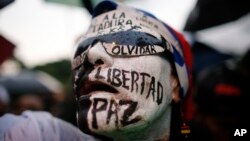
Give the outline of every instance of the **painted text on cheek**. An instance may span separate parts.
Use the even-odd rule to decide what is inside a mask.
[[[91,124],[93,129],[98,129],[98,122],[97,117],[99,113],[105,111],[107,114],[106,121],[106,125],[110,124],[111,118],[114,119],[114,122],[116,126],[117,128],[119,123],[120,124],[123,126],[129,125],[139,121],[142,118],[139,116],[134,117],[136,118],[131,118],[132,115],[135,111],[138,103],[131,100],[121,100],[118,102],[112,99],[110,100],[103,98],[93,98],[92,107],[93,107],[91,111],[93,119]],[[124,111],[120,110],[122,107],[126,107]],[[120,115],[122,116],[119,116]]]
[[[121,69],[113,68],[109,68],[107,72],[107,74],[102,73],[102,68],[100,67],[98,67],[95,76],[96,79],[104,79],[108,82],[113,86],[118,87],[122,87],[128,90],[132,93],[133,92],[135,92],[142,95],[145,93],[143,92],[148,93],[145,96],[147,100],[150,97],[152,97],[152,100],[158,104],[158,105],[162,103],[163,95],[163,87],[161,83],[155,81],[155,77],[150,75],[150,74],[143,72],[129,71]],[[149,79],[149,83],[148,87],[145,87]]]

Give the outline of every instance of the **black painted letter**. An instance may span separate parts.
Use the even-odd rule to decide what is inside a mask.
[[[106,110],[107,106],[108,103],[106,99],[100,98],[94,98],[93,101],[93,107],[92,112],[93,116],[92,127],[96,129],[98,129],[97,119],[96,118],[96,114],[97,112]],[[97,106],[99,102],[104,103],[99,107],[97,107]]]

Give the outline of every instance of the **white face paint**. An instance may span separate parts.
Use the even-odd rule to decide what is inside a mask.
[[[86,56],[91,64],[96,64],[93,69],[88,75],[88,82],[82,84],[83,89],[79,100],[87,98],[91,103],[87,109],[86,115],[88,129],[92,132],[98,133],[113,134],[117,132],[135,131],[135,129],[140,130],[148,126],[161,115],[170,104],[172,99],[172,93],[173,89],[170,85],[171,77],[171,66],[168,60],[158,55],[151,55],[132,57],[112,57],[107,53],[100,42],[97,43],[86,52]],[[97,63],[99,59],[102,63]],[[86,88],[88,87],[94,87],[92,88]]]
[[[116,138],[123,134],[126,138],[134,133],[138,136],[139,131],[143,137],[149,136],[157,139],[161,136],[167,137],[169,133],[171,108],[170,104],[172,100],[173,87],[171,84],[172,78],[171,73],[172,67],[167,59],[159,55],[166,53],[165,51],[173,52],[172,46],[180,47],[169,32],[160,22],[144,15],[140,12],[123,9],[118,9],[99,16],[93,19],[90,27],[82,42],[79,44],[77,53],[72,63],[72,67],[76,74],[74,86],[78,100],[78,124],[83,131],[107,135]]]

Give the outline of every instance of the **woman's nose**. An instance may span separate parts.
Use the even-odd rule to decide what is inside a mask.
[[[108,55],[103,46],[101,42],[99,42],[95,44],[88,50],[87,55],[87,56],[89,63],[90,63],[95,66],[101,65],[108,66],[112,66],[113,62],[113,58],[109,55]]]

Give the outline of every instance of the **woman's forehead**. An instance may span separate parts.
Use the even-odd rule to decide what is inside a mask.
[[[166,44],[170,44],[165,40],[162,40],[163,37],[159,35],[158,37],[155,36],[147,33],[135,31],[120,31],[122,32],[118,32],[110,34],[101,35],[93,37],[86,38],[82,38],[77,48],[75,55],[76,56],[80,55],[81,53],[89,48],[89,46],[92,46],[98,42],[109,43],[120,45],[140,46],[156,45],[164,47]]]
[[[152,44],[156,44],[160,42],[161,42],[161,36],[159,35],[158,37],[148,33],[135,31],[123,31],[119,32],[108,34],[96,36],[88,38],[82,39],[80,43],[80,46],[88,45],[92,43],[96,40],[99,40],[105,42],[111,43],[115,43],[127,45],[139,45]]]

